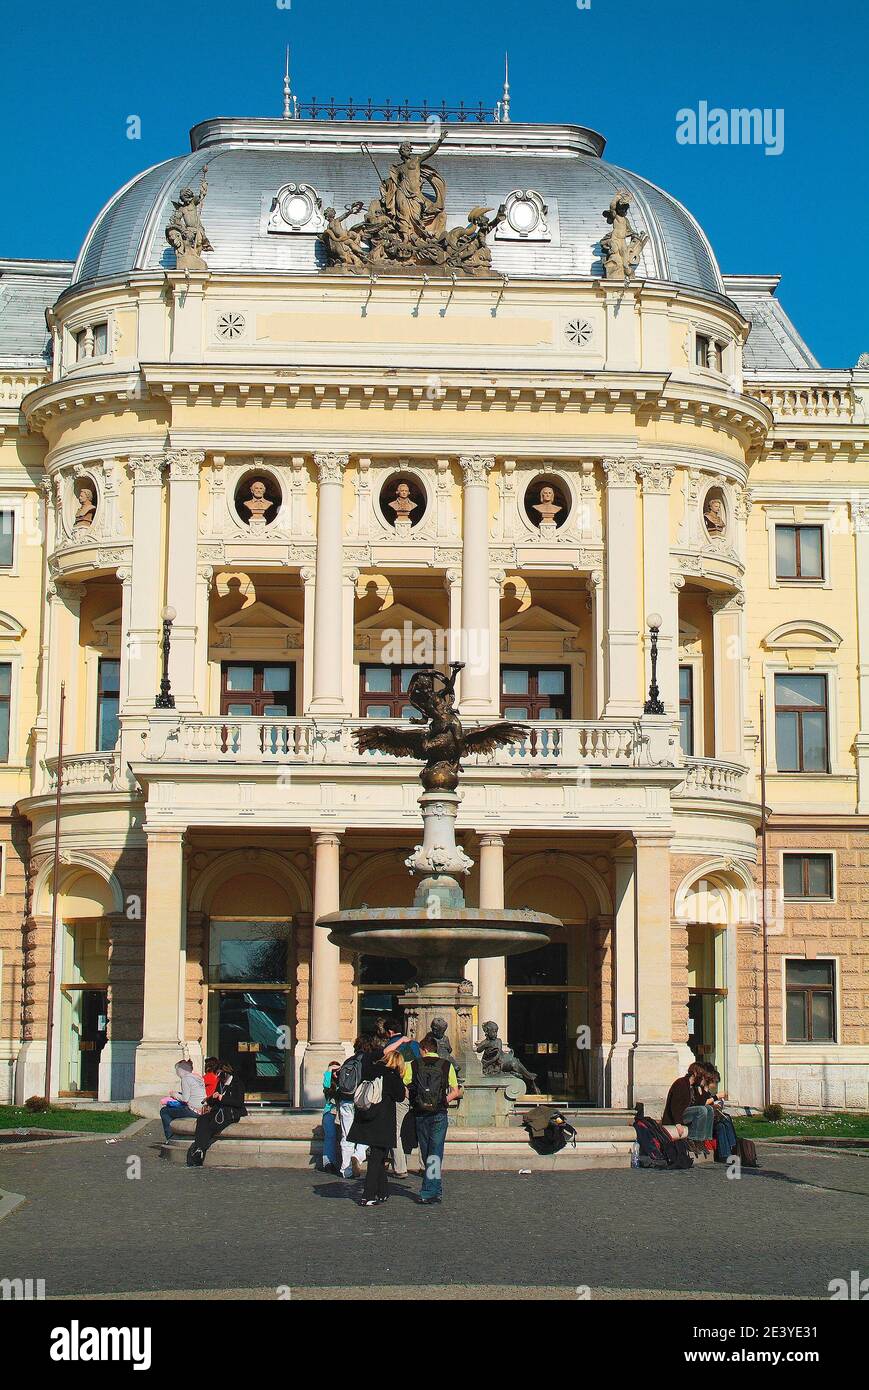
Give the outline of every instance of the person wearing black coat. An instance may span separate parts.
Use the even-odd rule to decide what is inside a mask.
[[[367,1145],[368,1151],[367,1165],[363,1193],[358,1205],[371,1206],[385,1203],[388,1197],[386,1167],[387,1157],[396,1144],[396,1104],[405,1099],[406,1091],[402,1077],[404,1062],[397,1051],[385,1057],[369,1054],[363,1056],[362,1071],[363,1083],[382,1077],[382,1100],[365,1111],[357,1108],[348,1136],[351,1142]]]
[[[187,1153],[187,1166],[202,1166],[207,1151],[221,1132],[247,1114],[245,1099],[241,1078],[235,1076],[229,1064],[221,1064],[217,1086],[206,1104],[206,1109],[197,1120],[193,1143]]]

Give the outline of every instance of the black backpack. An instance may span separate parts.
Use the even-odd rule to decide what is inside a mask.
[[[413,1061],[412,1081],[414,1110],[423,1115],[436,1113],[444,1108],[446,1104],[448,1070],[450,1063],[445,1059],[432,1056],[421,1056]]]
[[[559,1110],[544,1106],[535,1106],[526,1116],[523,1123],[528,1132],[531,1145],[539,1154],[554,1154],[570,1143],[576,1148],[576,1130]]]
[[[634,1126],[640,1151],[639,1167],[687,1169],[693,1167],[693,1159],[686,1140],[674,1140],[659,1123],[650,1117],[637,1115],[634,1121]]]
[[[345,1101],[352,1100],[358,1087],[362,1081],[362,1055],[354,1055],[344,1061],[339,1070],[337,1087],[340,1099]]]

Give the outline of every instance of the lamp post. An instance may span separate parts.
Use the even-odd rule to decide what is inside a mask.
[[[155,700],[155,709],[175,709],[175,699],[171,692],[171,685],[169,677],[169,661],[172,625],[177,615],[175,609],[170,606],[165,606],[161,612],[162,624],[162,673],[159,692]]]
[[[646,620],[650,631],[651,678],[648,696],[644,705],[644,714],[661,715],[666,713],[665,707],[660,698],[660,693],[657,681],[658,635],[663,619],[659,613],[649,613]]]

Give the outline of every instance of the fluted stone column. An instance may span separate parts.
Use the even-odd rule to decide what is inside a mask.
[[[152,711],[159,682],[158,648],[161,634],[160,623],[162,584],[161,551],[162,519],[162,471],[165,461],[162,455],[150,455],[129,460],[128,471],[133,481],[133,522],[132,567],[128,630],[124,635],[122,658],[126,666],[126,695],[121,708],[122,714],[146,714]]]
[[[329,1062],[343,1057],[340,1035],[340,949],[328,939],[329,928],[318,926],[319,917],[340,909],[340,835],[332,831],[315,831],[314,836],[314,891],[310,993],[310,1033],[302,1064],[302,1106],[314,1106],[322,1103],[322,1075]]]
[[[319,481],[317,527],[317,551],[314,606],[313,659],[311,711],[317,714],[348,714],[343,694],[343,644],[344,640],[342,551],[343,475],[349,460],[347,454],[326,453],[315,455]]]
[[[501,1036],[506,1038],[507,1017],[506,957],[483,958],[479,962],[479,1025],[491,1020],[497,1022]],[[504,834],[480,834],[480,859],[479,863],[480,907],[484,909],[500,910],[504,909]]]
[[[635,717],[642,709],[640,678],[639,645],[642,626],[640,597],[641,589],[638,567],[639,545],[635,463],[624,458],[607,458],[603,463],[606,482],[606,665],[607,690],[606,716]]]
[[[488,518],[488,473],[494,465],[494,457],[464,455],[460,460],[463,476],[463,540],[461,617],[463,658],[467,664],[461,678],[461,707],[463,715],[470,718],[493,714],[491,693],[490,580]]]
[[[673,467],[655,462],[642,463],[637,469],[642,488],[644,605],[641,621],[646,655],[644,689],[648,689],[651,671],[650,658],[650,642],[646,619],[648,613],[658,613],[663,619],[658,636],[658,679],[662,699],[668,713],[677,718],[679,705],[677,661],[678,645],[678,629],[677,612],[670,580],[670,486],[675,471]]]
[[[166,600],[177,612],[173,623],[169,674],[176,707],[180,711],[199,712],[196,687],[197,589],[197,550],[199,495],[199,470],[205,456],[203,452],[181,450],[168,453],[169,509]]]
[[[164,1095],[172,1079],[172,1069],[180,1057],[183,1039],[183,957],[186,920],[186,879],[183,855],[183,830],[162,828],[146,830],[148,850],[147,856],[143,1022],[142,1038],[136,1053],[135,1070],[135,1096]]]
[[[715,758],[737,762],[744,762],[743,656],[744,652],[743,623],[744,595],[740,593],[709,594],[707,604],[713,614],[714,692]]]

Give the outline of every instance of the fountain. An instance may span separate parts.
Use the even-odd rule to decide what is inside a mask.
[[[468,959],[512,955],[547,944],[551,931],[561,924],[555,917],[529,910],[492,910],[467,907],[459,877],[468,873],[474,863],[456,843],[455,825],[460,799],[458,788],[462,757],[518,740],[525,732],[522,726],[503,720],[481,728],[464,730],[455,707],[454,685],[462,663],[452,663],[450,676],[430,667],[416,671],[408,685],[407,699],[424,717],[410,721],[419,728],[375,725],[356,731],[357,745],[362,752],[373,750],[425,760],[420,776],[424,792],[419,799],[423,821],[423,841],[405,861],[411,873],[421,875],[411,907],[343,910],[323,916],[319,924],[330,927],[330,941],[355,952],[406,958],[416,966],[417,979],[400,998],[409,1032],[418,1038],[430,1031],[433,1019],[445,1019],[465,1094],[454,1120],[457,1125],[489,1127],[509,1124],[513,1100],[527,1089],[523,1080],[506,1071],[485,1074],[473,1038],[473,1009],[480,1003],[464,973]]]

